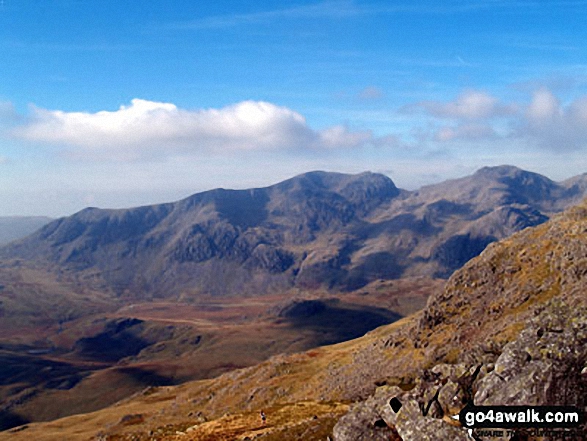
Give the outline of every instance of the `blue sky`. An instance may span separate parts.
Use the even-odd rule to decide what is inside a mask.
[[[370,1],[350,0],[278,2],[274,1],[162,1],[0,0],[0,215],[68,215],[87,206],[124,207],[179,199],[192,193],[216,187],[243,188],[268,185],[306,171],[318,169],[345,172],[375,171],[388,174],[401,188],[411,188],[469,174],[484,165],[512,164],[561,180],[587,171],[587,0]]]

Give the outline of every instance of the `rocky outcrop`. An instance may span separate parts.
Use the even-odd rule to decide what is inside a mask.
[[[466,430],[449,417],[458,413],[470,394],[472,385],[479,373],[480,368],[467,369],[464,365],[455,366],[439,365],[419,378],[411,390],[405,391],[398,387],[383,386],[378,388],[373,396],[351,408],[348,414],[339,420],[333,431],[334,441],[355,441],[357,435],[367,431],[375,434],[373,421],[379,421],[379,431],[394,435],[396,440],[447,440],[464,441],[469,440]]]
[[[587,405],[587,308],[572,308],[565,304],[555,302],[542,310],[514,342],[507,344],[495,364],[494,369],[479,382],[474,398],[476,405],[571,405],[583,408]]]
[[[397,387],[382,386],[378,388],[373,396],[353,407],[336,425],[333,432],[335,441],[348,441],[360,439],[389,439],[390,433],[403,441],[416,440],[443,441],[448,440],[471,440],[469,433],[454,417],[469,403],[476,405],[513,406],[574,406],[587,412],[587,308],[574,308],[558,301],[553,301],[541,309],[515,341],[505,345],[500,355],[479,352],[470,356],[468,364],[462,363],[454,365],[440,364],[423,373],[411,390],[405,391]],[[394,410],[392,400],[401,403],[401,408]],[[587,432],[587,426],[576,430]]]
[[[386,422],[382,414],[383,404],[380,396],[370,398],[364,402],[355,404],[347,414],[338,421],[333,430],[333,436],[335,441],[387,441],[392,440],[397,441],[401,440],[397,431]]]

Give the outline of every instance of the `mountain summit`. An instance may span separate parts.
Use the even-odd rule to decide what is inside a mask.
[[[526,227],[541,224],[553,214],[578,201],[585,193],[587,177],[583,176],[558,184],[540,175],[509,166],[482,168],[471,176],[430,186],[411,192],[398,189],[388,177],[376,173],[347,174],[320,172],[305,173],[269,187],[246,190],[217,189],[196,194],[178,202],[120,210],[89,208],[71,216],[53,221],[29,237],[0,249],[0,257],[25,259],[75,275],[82,283],[108,290],[118,296],[167,297],[181,294],[188,297],[200,294],[227,295],[268,292],[296,287],[304,288],[357,289],[374,280],[420,275],[447,277],[491,243]]]

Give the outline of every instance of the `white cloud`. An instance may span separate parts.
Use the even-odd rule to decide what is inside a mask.
[[[335,126],[320,132],[318,144],[322,147],[333,148],[337,148],[341,147],[350,148],[367,144],[373,142],[374,140],[370,131],[350,132],[348,128],[344,126]]]
[[[534,92],[532,99],[526,110],[524,120],[517,129],[516,136],[527,137],[532,142],[549,149],[565,151],[587,148],[587,96],[580,97],[565,106],[560,101],[551,91],[545,88],[541,88]]]
[[[413,130],[416,139],[425,143],[431,141],[440,142],[448,145],[454,141],[490,141],[496,149],[509,145],[513,150],[523,146],[537,148],[546,148],[554,152],[587,149],[587,96],[579,97],[568,103],[564,103],[549,89],[543,86],[534,91],[529,102],[525,104],[520,102],[516,103],[502,104],[497,98],[484,92],[468,90],[462,93],[454,100],[445,102],[435,101],[423,101],[403,107],[404,112],[424,111],[427,116],[427,128],[421,122],[419,127]],[[448,120],[452,124],[446,124],[438,120]]]
[[[423,110],[432,115],[439,118],[468,119],[468,120],[489,118],[499,116],[512,115],[516,110],[515,106],[511,105],[504,105],[500,104],[498,99],[484,92],[478,91],[471,90],[463,92],[456,100],[448,102],[430,101],[424,101],[405,107],[404,110],[410,111],[419,110]]]
[[[206,151],[229,152],[248,150],[265,150],[353,148],[374,141],[371,131],[353,132],[340,125],[320,131],[311,129],[302,115],[292,110],[266,102],[246,101],[219,109],[183,110],[172,104],[133,99],[130,106],[121,106],[117,111],[100,111],[95,113],[49,110],[33,107],[28,121],[11,131],[14,137],[30,141],[69,147],[69,153],[75,156],[106,156],[122,159],[135,159],[152,156]]]
[[[234,14],[206,17],[193,20],[169,24],[165,27],[178,30],[219,29],[248,25],[256,25],[268,23],[273,23],[277,20],[308,19],[318,19],[322,18],[331,19],[338,19],[353,16],[367,12],[356,6],[353,1],[345,0],[336,0],[332,1],[327,1],[281,9],[263,11],[240,14]]]
[[[527,109],[526,113],[528,120],[532,123],[538,123],[562,116],[559,100],[548,90],[543,88],[542,88],[535,92],[534,93],[533,98]]]

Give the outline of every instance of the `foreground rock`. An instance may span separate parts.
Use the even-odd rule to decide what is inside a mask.
[[[354,406],[334,427],[334,441],[348,441],[366,439],[391,439],[440,441],[447,440],[468,440],[472,439],[466,430],[453,418],[467,403],[472,402],[478,406],[575,406],[587,412],[587,308],[575,308],[558,301],[554,301],[537,311],[537,315],[515,341],[506,345],[498,357],[494,354],[477,354],[470,364],[438,365],[423,373],[412,390],[404,391],[398,387],[381,386],[372,397]],[[390,403],[394,398],[403,405],[396,413]],[[587,433],[587,427],[573,429],[574,440],[578,433]],[[557,439],[548,437],[536,438],[528,437],[527,439]]]

